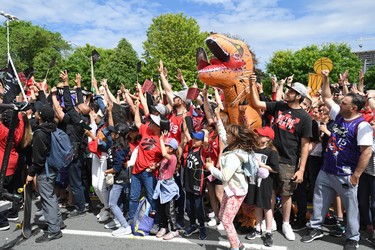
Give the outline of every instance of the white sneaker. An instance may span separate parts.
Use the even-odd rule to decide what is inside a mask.
[[[100,217],[98,220],[100,222],[104,222],[110,219],[110,215],[109,211],[105,211]]]
[[[121,226],[120,222],[116,219],[113,219],[113,220],[106,224],[105,225],[104,227],[107,229],[113,229],[121,227]]]
[[[295,239],[295,235],[292,229],[290,224],[283,224],[282,227],[282,231],[284,235],[287,240],[294,241]]]
[[[132,233],[131,227],[129,226],[125,228],[121,226],[120,228],[112,232],[112,236],[121,236],[128,235]]]
[[[217,226],[216,229],[220,231],[225,230],[225,229],[221,221],[220,222]]]
[[[214,218],[215,217],[215,213],[213,212],[212,212],[208,214],[209,219],[210,218]]]
[[[215,218],[211,218],[211,220],[206,224],[211,227],[216,226],[219,222],[219,221],[217,217],[213,217]]]
[[[276,231],[277,229],[277,225],[275,220],[273,218],[271,229],[271,231]],[[266,231],[266,224],[265,220],[262,220],[261,226],[261,230],[264,231]]]
[[[43,214],[42,216],[39,217],[39,221],[41,222],[45,222],[45,218]]]
[[[97,220],[98,219],[106,212],[107,212],[105,208],[103,207],[100,211],[96,216]]]

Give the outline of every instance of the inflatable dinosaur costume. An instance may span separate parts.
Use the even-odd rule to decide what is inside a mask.
[[[207,55],[203,48],[199,48],[197,52],[198,76],[201,81],[210,86],[221,88],[224,92],[224,111],[228,114],[230,123],[239,124],[245,124],[250,128],[259,128],[262,124],[259,110],[252,106],[250,95],[249,77],[253,72],[253,62],[252,55],[244,42],[238,40],[232,39],[220,34],[212,34],[206,39],[206,43],[214,57],[208,63]]]

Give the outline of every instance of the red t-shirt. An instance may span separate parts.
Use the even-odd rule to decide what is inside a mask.
[[[208,147],[206,148],[203,147],[202,153],[207,157],[207,156],[210,157],[214,165],[216,165],[217,162],[219,157],[220,147],[219,142],[219,138],[218,134],[215,138],[213,138],[215,131],[211,131],[210,135],[209,133]]]
[[[158,179],[160,180],[164,180],[172,178],[176,169],[177,162],[177,158],[176,155],[172,154],[170,155],[171,159],[169,160],[165,158],[161,161],[160,166]]]
[[[177,111],[175,109],[169,119],[170,121],[170,130],[168,136],[169,138],[173,138],[177,140],[179,144],[181,143],[182,127],[182,114],[177,115]],[[191,116],[191,110],[185,115],[190,116]]]
[[[139,129],[139,134],[143,136],[139,144],[138,153],[137,159],[131,174],[138,174],[146,169],[153,163],[158,163],[162,160],[162,156],[160,144],[160,139],[158,135],[154,135],[149,128],[148,125],[142,124]]]

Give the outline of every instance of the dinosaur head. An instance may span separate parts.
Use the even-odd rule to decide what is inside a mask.
[[[253,71],[253,64],[252,55],[245,43],[239,40],[232,39],[220,34],[212,34],[206,39],[206,43],[213,55],[209,63],[204,49],[200,48],[197,51],[198,76],[200,80],[208,85],[215,87],[224,88],[230,87],[237,83],[246,76],[250,75]]]

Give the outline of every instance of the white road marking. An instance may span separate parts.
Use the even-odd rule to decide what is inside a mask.
[[[130,235],[115,237],[110,234],[112,233],[106,232],[89,231],[81,230],[75,230],[65,229],[61,231],[65,234],[70,235],[93,236],[103,237],[116,238],[121,238],[135,240],[161,241],[165,241],[161,238],[157,238],[154,236],[145,236],[145,237]],[[208,245],[228,247],[230,246],[228,241],[220,241],[206,240],[202,241],[197,239],[189,239],[181,237],[177,237],[169,241],[169,242],[189,244],[203,245],[201,244]],[[263,245],[257,244],[252,244],[244,243],[246,249],[261,249],[261,250],[265,249],[270,250],[268,249],[277,250],[287,250],[287,247],[283,246],[274,246],[271,248]]]

